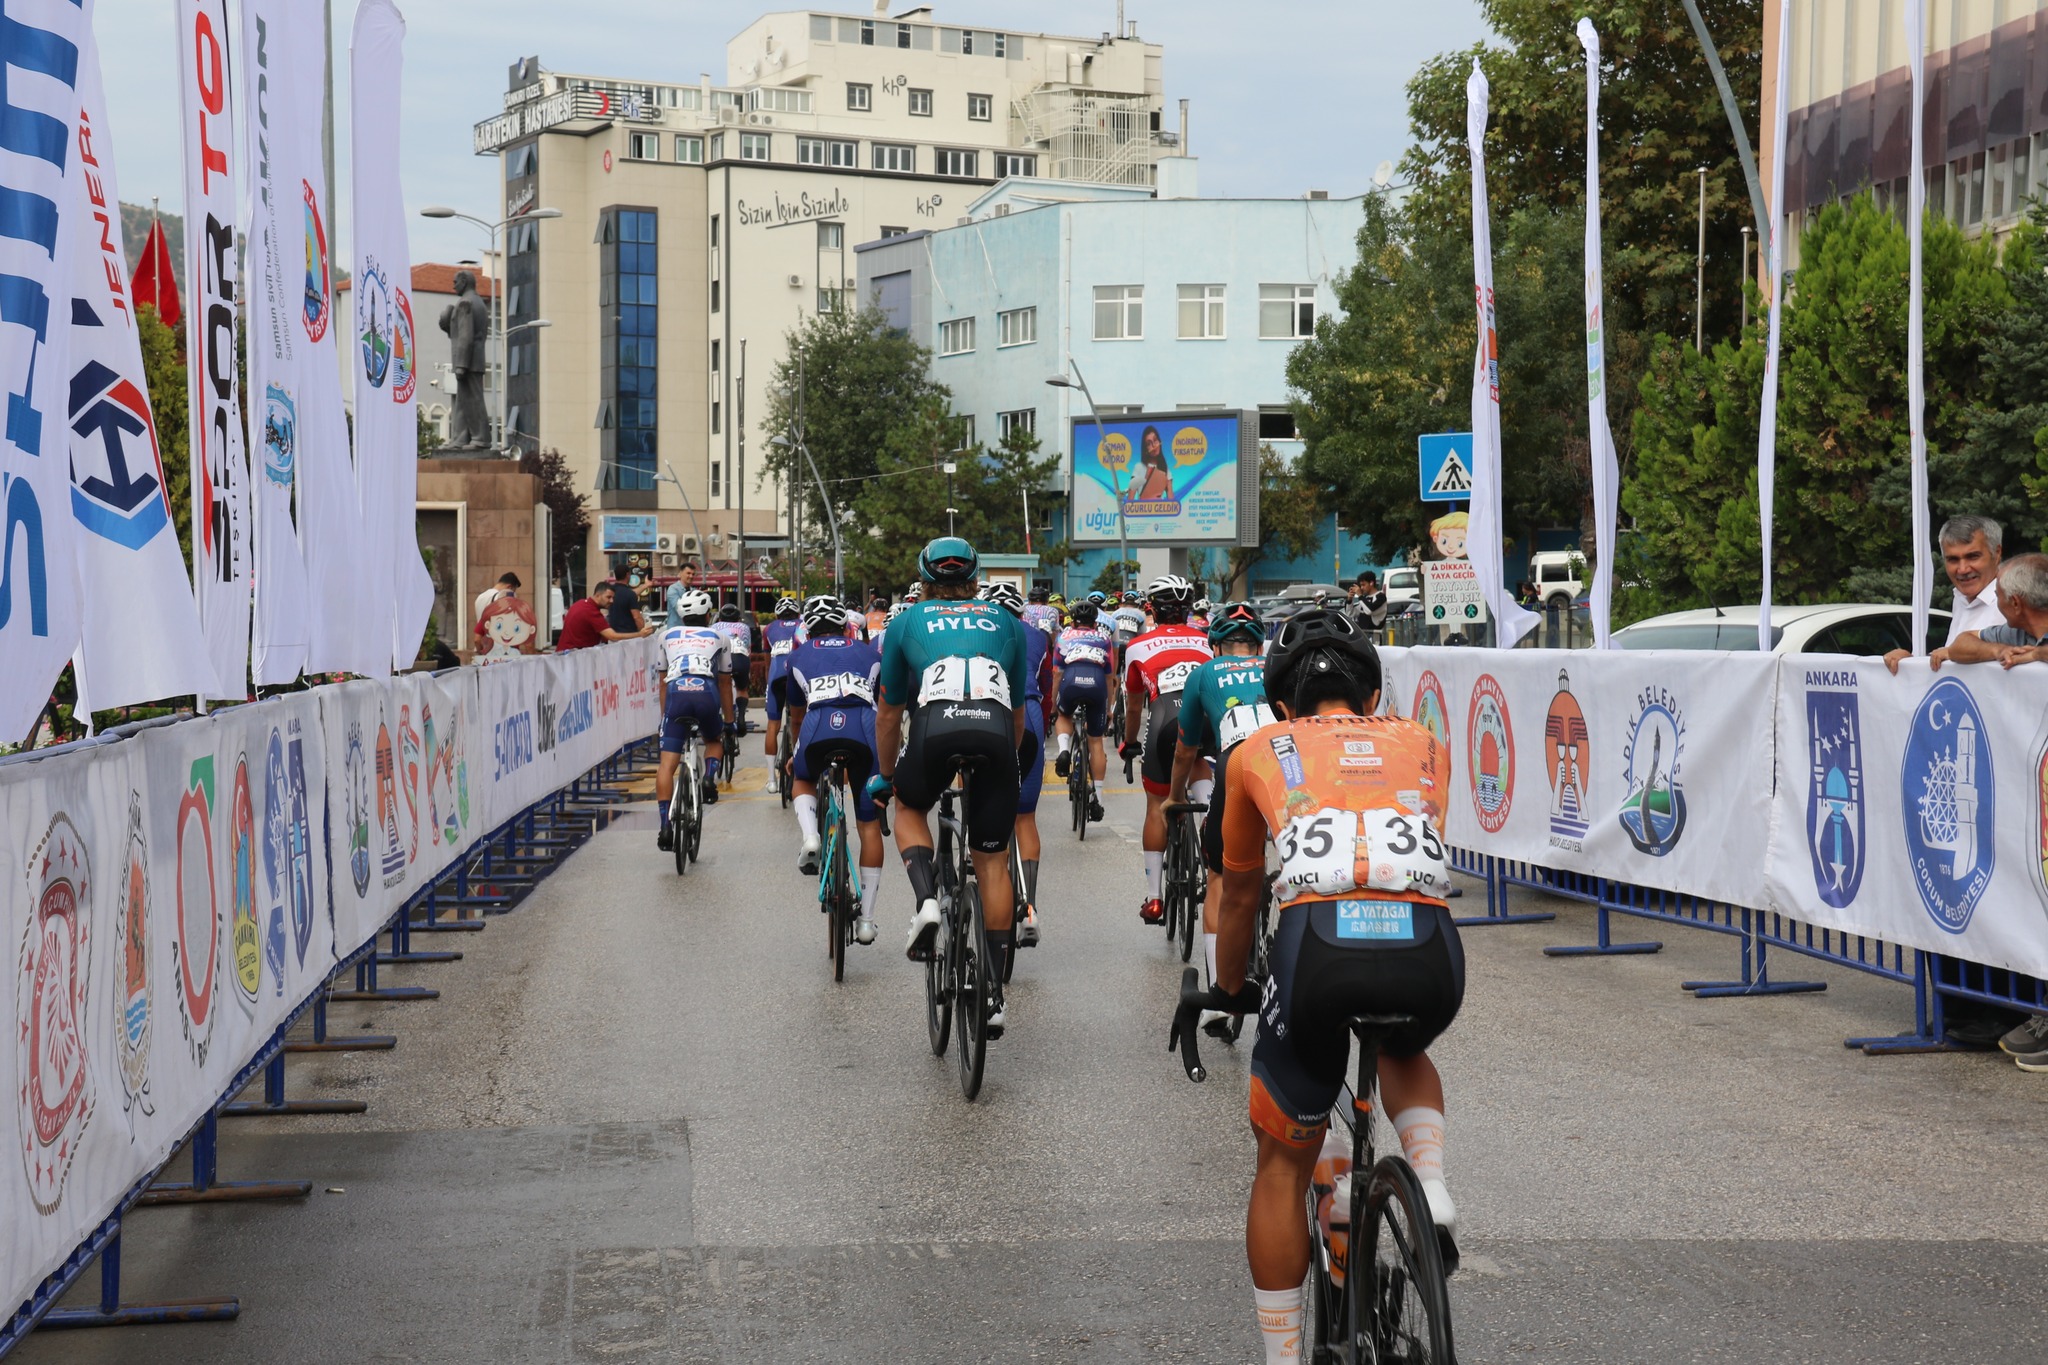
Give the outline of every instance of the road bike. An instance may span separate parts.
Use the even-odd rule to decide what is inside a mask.
[[[847,947],[853,942],[861,901],[851,854],[847,815],[854,807],[844,753],[832,752],[822,786],[824,799],[821,811],[822,856],[818,878],[818,901],[828,923],[828,954],[832,961],[834,982],[843,981]],[[889,833],[885,809],[880,814],[882,834]]]
[[[667,814],[678,875],[686,874],[689,863],[699,860],[703,818],[704,745],[697,723],[687,722],[686,743],[677,771]]]
[[[925,966],[928,1033],[934,1056],[944,1056],[956,1020],[960,1036],[957,1057],[961,1091],[970,1102],[978,1096],[984,1074],[988,1016],[1000,1003],[1000,986],[989,978],[990,951],[983,919],[980,889],[974,871],[965,825],[970,783],[981,762],[964,756],[953,761],[958,783],[941,791],[938,809],[936,866],[939,878],[940,938]]]
[[[1196,928],[1200,921],[1207,882],[1207,870],[1202,862],[1195,816],[1208,810],[1207,803],[1184,802],[1168,804],[1162,809],[1167,823],[1167,844],[1163,874],[1164,923],[1170,951],[1178,940],[1181,961],[1190,961]]]
[[[1247,980],[1266,980],[1270,974],[1270,938],[1274,893],[1279,875],[1278,870],[1268,873],[1257,913],[1253,938],[1246,970]],[[1212,1023],[1207,1030],[1211,1036],[1234,1046],[1241,1035],[1246,1017],[1241,1014],[1229,1014],[1220,1023]]]
[[[1356,1082],[1341,1092],[1332,1118],[1350,1130],[1350,1167],[1332,1186],[1311,1185],[1303,1210],[1312,1240],[1304,1360],[1315,1365],[1451,1365],[1454,1360],[1447,1277],[1458,1265],[1455,1243],[1433,1223],[1421,1182],[1399,1152],[1376,1157],[1373,1139],[1373,1105],[1380,1048],[1386,1038],[1415,1023],[1409,1015],[1357,1015],[1345,1021],[1357,1044]],[[1177,1047],[1190,1081],[1207,1079],[1199,1056],[1197,1019],[1202,1009],[1243,1010],[1256,1002],[1200,987],[1198,970],[1186,968],[1168,1048]],[[1332,1200],[1326,1228],[1322,1204]]]
[[[786,716],[779,730],[775,763],[776,782],[782,807],[787,810],[792,802],[792,779],[790,773],[794,741],[793,728]]]
[[[733,791],[741,752],[742,733],[736,719],[725,722],[723,733],[725,760],[722,764],[718,780],[727,792]]]
[[[1094,797],[1091,745],[1083,725],[1076,723],[1074,736],[1075,744],[1069,753],[1070,766],[1067,780],[1072,826],[1080,841],[1085,842],[1089,823],[1089,806]]]

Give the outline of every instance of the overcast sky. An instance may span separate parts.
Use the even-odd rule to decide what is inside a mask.
[[[1380,161],[1397,158],[1408,142],[1404,84],[1423,59],[1482,37],[1477,0],[1289,0],[1261,5],[1204,0],[1126,0],[1125,13],[1143,38],[1165,47],[1166,127],[1175,127],[1179,98],[1191,99],[1191,146],[1201,161],[1201,192],[1209,196],[1294,196],[1312,187],[1339,193],[1361,189]],[[749,6],[703,0],[613,0],[597,5],[535,0],[401,0],[407,19],[402,176],[409,207],[442,202],[478,216],[494,216],[496,159],[471,154],[471,125],[499,111],[509,62],[534,53],[548,69],[663,82],[694,82],[703,71],[724,82],[724,44],[744,23]],[[183,211],[170,0],[97,0],[96,17],[122,198],[143,205],[160,195],[165,211]],[[1116,0],[936,0],[936,18],[965,26],[1090,35],[1114,28]],[[339,211],[334,214],[337,245],[345,253],[347,44],[354,0],[334,0]],[[412,258],[450,262],[478,255],[482,233],[466,224],[413,218]],[[867,5],[841,2],[833,11],[867,14]]]

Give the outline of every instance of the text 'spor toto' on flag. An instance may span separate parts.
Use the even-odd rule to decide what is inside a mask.
[[[295,94],[286,50],[292,29],[312,22],[311,11],[275,0],[244,0],[242,40],[237,62],[244,117],[247,210],[246,333],[255,546],[253,677],[257,684],[291,683],[306,666],[309,640],[309,606],[305,564],[294,509],[301,443],[301,414],[309,381],[320,382],[305,366],[304,280],[305,199],[283,146]],[[324,381],[338,382],[331,366]]]
[[[81,713],[185,695],[209,695],[216,687],[175,526],[127,276],[117,182],[96,43],[88,31],[82,44],[71,204],[79,225],[71,277],[67,421],[70,457],[70,518],[75,524],[83,633],[75,659]]]
[[[59,5],[7,16],[5,87],[0,87],[0,285],[0,743],[24,740],[79,639],[79,607],[64,430],[69,341],[66,317],[77,228],[65,176],[74,152],[79,46],[89,29],[91,5]]]
[[[383,651],[385,669],[410,667],[416,655],[435,596],[418,548],[416,528],[417,446],[415,391],[419,378],[415,320],[411,305],[409,250],[400,175],[400,94],[405,23],[391,0],[362,0],[356,11],[351,43],[352,148],[354,272],[354,411],[357,468],[364,523],[359,591],[364,608],[379,613],[372,637]]]
[[[234,135],[226,0],[178,0],[176,15],[185,194],[186,322],[192,470],[194,583],[209,655],[217,678],[216,698],[246,699],[253,567],[249,482],[236,363],[236,216],[233,191]]]

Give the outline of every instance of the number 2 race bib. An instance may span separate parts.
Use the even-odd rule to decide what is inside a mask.
[[[985,656],[942,658],[927,666],[923,673],[919,693],[919,705],[947,701],[959,702],[985,700],[1010,708],[1011,700],[1007,677],[995,661]]]
[[[1440,898],[1450,883],[1441,840],[1425,817],[1386,808],[1361,812],[1327,808],[1293,817],[1274,840],[1283,864],[1277,894],[1283,903],[1305,893],[1334,896],[1357,890],[1413,892]]]

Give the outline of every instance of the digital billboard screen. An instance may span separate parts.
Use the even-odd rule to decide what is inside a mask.
[[[1101,420],[1074,419],[1072,439],[1074,458],[1073,539],[1076,543],[1109,544],[1120,541],[1119,502],[1131,543],[1240,543],[1240,461],[1244,424],[1241,412],[1126,414]]]

